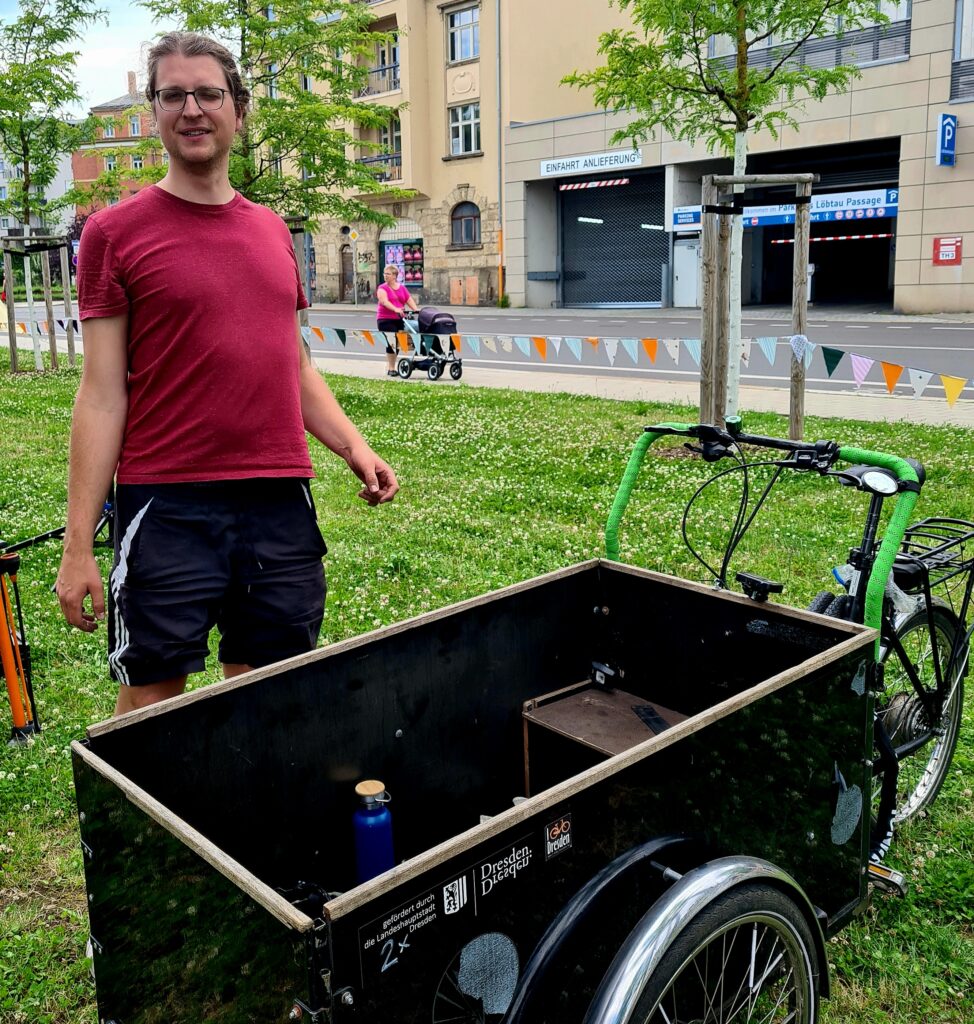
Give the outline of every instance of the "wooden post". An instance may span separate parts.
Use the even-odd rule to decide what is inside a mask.
[[[68,246],[64,245],[59,249],[63,297],[63,308],[65,319],[68,358],[69,366],[75,367],[76,361],[73,320],[73,307],[71,293],[71,279]]]
[[[715,298],[714,363],[713,367],[714,379],[713,391],[714,413],[711,423],[723,427],[725,423],[727,396],[727,373],[729,353],[730,242],[732,226],[730,216],[720,215],[718,219],[718,248]]]
[[[44,251],[40,253],[41,259],[42,285],[46,316],[52,369],[58,369],[58,359],[54,315],[49,253]]]
[[[699,419],[701,423],[712,423],[714,419],[714,394],[715,318],[716,302],[715,289],[717,278],[717,232],[716,215],[706,212],[707,208],[716,204],[717,194],[712,175],[703,176],[701,197],[702,205],[701,225],[702,237],[701,350],[700,397]]]
[[[12,373],[18,373],[18,352],[16,335],[13,264],[10,250],[3,249],[3,267],[4,285],[6,292],[7,325],[10,354],[10,368]]]
[[[794,235],[793,291],[792,300],[792,330],[794,335],[807,335],[807,294],[810,224],[810,199],[812,188],[811,183],[801,183],[796,186],[796,211]],[[789,437],[793,440],[802,439],[804,432],[805,367],[803,360],[798,360],[791,352],[791,371]]]

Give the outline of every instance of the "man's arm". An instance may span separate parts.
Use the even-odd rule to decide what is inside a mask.
[[[394,471],[374,453],[345,414],[324,380],[312,365],[302,341],[299,324],[297,333],[301,364],[300,369],[301,405],[305,429],[343,459],[364,485],[358,496],[373,506],[392,500],[399,488]]]
[[[101,575],[93,553],[94,532],[117,467],[127,414],[127,316],[88,319],[85,323],[83,374],[74,406],[70,443],[67,519],[63,553],[56,589],[63,614],[70,624],[88,632],[96,629],[96,620],[104,619],[105,601]],[[88,594],[91,598],[91,614],[83,606]]]

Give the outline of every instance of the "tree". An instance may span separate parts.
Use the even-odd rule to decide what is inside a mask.
[[[40,219],[73,202],[71,195],[49,198],[44,193],[56,175],[59,158],[94,137],[94,121],[69,122],[65,116],[65,108],[81,99],[74,77],[77,52],[68,48],[80,38],[83,30],[100,19],[105,13],[95,7],[94,0],[20,0],[19,16],[11,23],[0,22],[0,149],[17,173],[9,183],[7,198],[0,201],[0,212],[17,217],[27,229],[32,217]]]
[[[846,33],[864,26],[889,23],[882,0],[609,0],[631,10],[636,31],[617,29],[600,35],[599,53],[607,58],[606,64],[588,72],[576,72],[563,79],[566,84],[593,89],[596,102],[605,109],[634,112],[634,120],[613,135],[613,143],[630,140],[635,144],[664,131],[673,138],[692,143],[702,140],[710,150],[733,154],[735,175],[745,174],[748,131],[766,131],[776,138],[782,126],[798,127],[795,115],[810,100],[822,100],[830,91],[843,92],[860,73],[855,65],[809,66],[804,59],[806,44],[815,38]],[[733,216],[731,243],[728,415],[735,413],[741,348],[740,338],[742,218]]]
[[[367,90],[370,61],[374,63],[377,43],[393,41],[391,34],[370,31],[375,17],[369,6],[356,0],[281,0],[270,5],[264,0],[213,0],[203,5],[196,0],[143,0],[158,19],[218,38],[235,54],[252,97],[252,109],[231,153],[230,182],[247,198],[270,207],[283,216],[305,217],[312,228],[320,216],[385,223],[390,220],[360,197],[378,194],[406,198],[412,194],[388,188],[368,166],[347,157],[349,147],[382,148],[357,138],[353,129],[378,129],[398,114],[396,108],[368,103],[359,98]]]

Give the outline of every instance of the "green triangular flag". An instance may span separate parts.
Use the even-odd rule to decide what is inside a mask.
[[[831,377],[845,354],[844,350],[837,349],[823,346],[821,350],[824,358],[828,376]]]

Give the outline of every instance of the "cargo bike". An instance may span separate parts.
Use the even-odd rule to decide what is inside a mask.
[[[882,674],[881,631],[872,613],[904,531],[911,500],[890,523],[869,578],[869,625],[767,602],[773,583],[748,577],[749,597],[602,558],[580,563],[93,726],[73,754],[101,1022],[282,1021],[449,1024],[705,1024],[734,1021],[813,1023],[829,986],[825,942],[868,901],[876,799],[874,708]],[[396,865],[368,882],[356,885],[351,822],[356,782],[378,776],[392,795]],[[840,458],[878,467],[896,481],[897,500],[915,499],[917,474],[909,463],[865,451],[798,444],[783,459],[825,473]],[[648,429],[626,472],[607,530],[609,552],[617,552],[619,522],[648,442],[677,432],[712,448],[733,443],[722,431],[671,424]]]

